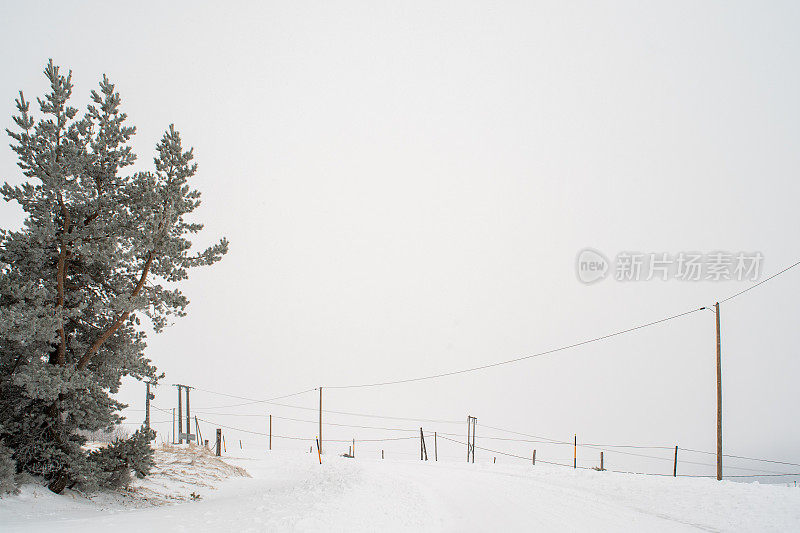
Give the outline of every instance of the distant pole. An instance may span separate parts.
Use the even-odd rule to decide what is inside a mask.
[[[475,433],[477,418],[472,416],[468,415],[467,450],[467,462],[470,463],[470,453],[471,457],[472,463],[474,463],[475,448]]]
[[[318,453],[318,457],[320,465],[322,464],[321,456],[320,439],[318,438],[317,437],[316,441]]]
[[[471,417],[472,416],[468,415],[467,420],[468,425],[467,428],[468,429],[467,434],[467,461],[469,464],[470,460],[470,448],[471,444],[470,444],[471,422]]]
[[[434,433],[435,454],[435,461],[438,461],[438,447],[437,432]]]
[[[176,385],[178,393],[177,420],[178,424],[177,443],[181,445],[182,441],[183,426],[182,417],[183,410],[182,403],[182,385]]]
[[[532,459],[532,465],[535,465],[536,453],[536,449],[533,450]]]
[[[381,450],[381,455],[383,460],[385,458],[384,455],[384,450]]]
[[[191,434],[191,427],[190,404],[189,393],[191,387],[186,386],[186,422],[187,444],[191,442],[189,437]]]
[[[145,426],[149,431],[150,427],[150,401],[151,397],[150,388],[150,383],[149,380],[146,384],[146,409],[145,422]]]
[[[722,434],[722,383],[721,360],[721,346],[720,317],[719,302],[715,302],[716,328],[716,359],[717,381],[717,480],[722,480],[723,475],[722,464],[723,451]]]
[[[476,427],[477,419],[476,417],[472,417],[473,421],[472,436],[472,462],[474,465],[475,459],[475,439]]]
[[[273,449],[272,448],[272,416],[270,413],[269,418],[269,450]]]
[[[219,457],[221,456],[222,438],[222,432],[221,428],[217,428],[216,431],[216,456]]]
[[[676,477],[677,473],[677,465],[678,451],[678,447],[676,444],[675,448],[674,459],[673,473],[673,477]]]
[[[603,471],[604,469],[604,454],[602,450],[600,453],[600,471]]]
[[[576,468],[577,464],[577,436],[575,433],[574,440],[574,469]]]
[[[318,447],[318,451],[320,455],[320,465],[321,463],[321,457],[323,442],[322,435],[323,435],[322,431],[323,419],[322,410],[323,400],[322,391],[322,387],[319,387],[319,428]]]

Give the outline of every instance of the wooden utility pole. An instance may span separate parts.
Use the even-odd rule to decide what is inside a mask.
[[[428,460],[426,447],[425,445],[423,429],[420,426],[420,460],[424,460],[426,461]]]
[[[674,459],[673,473],[673,477],[676,477],[677,473],[677,465],[678,451],[678,447],[676,444],[675,448]]]
[[[269,418],[269,450],[273,449],[272,448],[272,416],[270,413]]]
[[[146,383],[146,409],[145,422],[145,426],[149,431],[150,427],[150,399],[154,399],[154,395],[150,391],[150,384],[151,384],[148,380]]]
[[[476,417],[472,417],[473,421],[472,438],[472,462],[474,465],[475,459],[475,439],[476,427],[477,419]]]
[[[468,422],[467,443],[467,462],[470,463],[470,455],[472,463],[474,463],[475,441],[475,430],[477,419],[478,418],[468,415],[467,422]]]
[[[186,438],[187,444],[191,442],[190,435],[191,437],[191,422],[190,407],[190,403],[189,394],[191,387],[187,386],[184,386],[186,391]]]
[[[318,446],[318,450],[320,457],[320,464],[321,462],[321,458],[323,442],[322,435],[323,435],[322,431],[323,419],[322,411],[323,399],[322,392],[322,388],[320,385],[319,390],[319,429]]]
[[[722,470],[722,456],[723,452],[722,435],[722,383],[721,360],[721,346],[720,317],[719,302],[715,302],[716,328],[716,359],[717,381],[717,480],[722,480],[723,473]]]
[[[178,393],[178,412],[177,416],[178,424],[178,444],[182,444],[182,432],[183,434],[182,425],[182,385],[176,385]]]

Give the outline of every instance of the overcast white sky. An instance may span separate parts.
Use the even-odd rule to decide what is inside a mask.
[[[195,181],[205,201],[196,218],[207,224],[201,245],[227,235],[232,249],[220,265],[196,272],[183,288],[192,301],[188,316],[149,341],[148,354],[167,375],[154,404],[172,409],[177,382],[240,396],[267,398],[312,387],[400,379],[489,363],[557,347],[713,303],[748,286],[739,282],[613,281],[584,286],[575,278],[575,255],[586,246],[612,257],[619,252],[761,251],[767,276],[800,259],[797,235],[800,152],[800,4],[789,2],[527,2],[461,2],[213,2],[3,2],[0,14],[0,116],[9,128],[17,90],[32,98],[46,89],[41,71],[49,58],[74,71],[76,104],[82,108],[104,72],[116,83],[133,125],[140,169],[150,165],[155,144],[168,124],[175,123],[201,166]],[[663,445],[715,450],[716,409],[714,315],[704,312],[606,341],[482,372],[411,384],[325,393],[327,409],[463,421],[468,413],[478,417],[479,445],[526,455],[536,444],[480,441],[484,424],[565,440]],[[726,451],[800,462],[800,427],[796,424],[800,271],[791,271],[722,306]],[[258,404],[204,415],[229,425],[264,432],[264,418],[231,415],[265,413],[314,420],[316,413]],[[330,427],[325,438],[364,439],[397,435],[376,430]],[[15,183],[21,179],[9,148],[0,150],[0,178]],[[337,422],[415,429],[419,423],[330,416]],[[418,444],[413,440],[363,446],[366,450],[417,453]],[[280,420],[280,433],[314,437],[315,425]],[[143,408],[143,385],[131,382],[120,395],[135,409]],[[195,391],[191,403],[199,409],[237,401]],[[0,226],[15,227],[22,221],[18,209],[0,205]],[[569,447],[552,447],[538,458],[572,459]],[[606,455],[606,465],[633,468],[632,457]],[[465,423],[425,427],[463,434]],[[314,393],[286,401],[315,408]],[[439,443],[443,454],[463,456],[463,447]],[[640,468],[671,471],[671,464],[651,460]],[[684,471],[713,474],[714,468],[694,465]],[[580,460],[592,463],[597,452],[581,450]],[[284,448],[308,445],[286,440],[273,444]],[[692,456],[693,461],[713,463],[713,457]]]

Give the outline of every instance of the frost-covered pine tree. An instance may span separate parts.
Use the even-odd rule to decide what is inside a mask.
[[[105,75],[83,114],[69,104],[72,93],[71,72],[65,77],[51,60],[44,70],[51,90],[39,101],[36,115],[20,91],[14,131],[7,130],[26,181],[17,187],[6,184],[0,189],[6,201],[18,203],[27,215],[19,231],[0,230],[0,438],[11,451],[18,470],[45,477],[54,492],[78,483],[88,488],[109,483],[108,458],[85,452],[82,432],[107,428],[119,421],[121,404],[113,399],[124,377],[157,380],[157,370],[144,355],[145,337],[139,318],[145,314],[157,332],[174,316],[184,316],[188,300],[176,287],[192,267],[216,263],[227,250],[227,240],[194,254],[188,238],[203,227],[186,219],[200,205],[200,193],[188,184],[197,169],[191,150],[183,150],[179,133],[171,125],[157,145],[153,171],[125,173],[136,157],[128,143],[135,131],[120,108],[121,98]],[[119,448],[117,455],[131,452],[133,445]],[[147,442],[139,436],[135,443]]]

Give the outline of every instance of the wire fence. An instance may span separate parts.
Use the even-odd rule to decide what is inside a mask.
[[[270,431],[258,431],[224,423],[216,417],[235,417],[277,420],[298,424],[309,424],[318,427],[357,429],[373,432],[406,433],[411,435],[383,437],[371,434],[357,439],[357,443],[386,443],[431,438],[468,447],[466,436],[452,430],[440,431],[438,425],[464,424],[464,420],[439,419],[423,417],[405,417],[372,413],[333,410],[283,403],[278,401],[320,391],[319,386],[265,399],[253,398],[191,386],[194,391],[241,401],[219,405],[207,405],[193,408],[195,424],[203,423],[248,435],[286,440],[314,443],[317,437],[313,430],[305,434],[281,434]],[[535,459],[536,463],[586,470],[597,470],[601,467],[577,464],[578,448],[643,460],[673,463],[672,473],[601,468],[609,472],[656,476],[695,477],[717,477],[712,475],[675,472],[678,464],[715,469],[717,464],[681,457],[686,453],[691,454],[716,456],[717,452],[663,445],[579,443],[576,438],[570,441],[481,424],[480,427],[505,435],[481,434],[479,438],[481,443],[485,441],[508,445],[530,445],[574,448],[572,463],[540,456]],[[518,362],[571,349],[669,322],[692,314],[706,308],[700,307],[603,335],[523,356],[473,367],[408,378],[329,386],[321,389],[341,389],[370,388],[423,381],[464,374]],[[320,413],[319,421],[287,416],[237,412],[239,408],[258,405]],[[748,474],[725,474],[724,478],[751,478],[800,476],[799,472],[786,472],[738,465],[724,465],[727,471],[752,472]],[[392,426],[342,423],[325,421],[323,415],[332,415],[392,421]],[[800,463],[732,454],[721,454],[726,458],[765,464],[800,467]],[[533,456],[524,456],[515,452],[475,444],[474,449],[502,456],[533,462]],[[800,265],[799,261],[769,277],[720,301],[727,302],[759,286]],[[355,439],[325,439],[324,443],[354,443]],[[403,427],[406,422],[428,425],[428,429]],[[151,421],[151,425],[175,424],[175,419]],[[173,415],[174,410],[151,405],[157,411]],[[396,450],[397,455],[419,455]],[[436,431],[430,432],[430,424],[437,424]],[[669,452],[670,456],[656,455],[660,452]],[[678,460],[678,449],[682,455]]]

